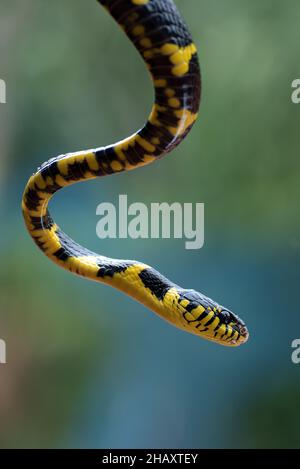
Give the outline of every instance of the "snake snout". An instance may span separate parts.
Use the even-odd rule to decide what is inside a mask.
[[[232,342],[234,344],[240,344],[244,343],[248,340],[249,336],[249,333],[244,321],[231,311],[226,309],[223,309],[221,313],[224,323],[231,326],[234,330],[238,332],[239,336],[238,339]]]
[[[210,340],[226,346],[237,346],[241,345],[247,341],[249,337],[248,329],[243,321],[234,313],[227,308],[222,306],[204,295],[194,290],[180,289],[181,303],[185,310],[183,317],[188,323],[188,327],[192,328],[191,332],[196,333],[200,333]]]

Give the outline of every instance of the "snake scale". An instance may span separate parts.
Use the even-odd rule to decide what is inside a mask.
[[[173,325],[186,331],[223,345],[236,346],[245,343],[248,338],[248,331],[243,321],[228,309],[195,290],[181,288],[144,263],[132,260],[118,260],[99,255],[79,245],[69,237],[55,224],[48,211],[48,203],[55,192],[74,183],[133,169],[143,166],[158,160],[175,148],[185,137],[191,129],[197,118],[200,102],[201,80],[196,46],[185,23],[172,0],[100,0],[100,2],[121,27],[141,55],[149,70],[154,84],[155,100],[150,116],[142,129],[124,140],[109,146],[61,155],[46,161],[30,178],[25,189],[22,202],[23,213],[28,231],[35,242],[45,255],[60,266],[80,276],[112,286],[124,292],[143,304]]]

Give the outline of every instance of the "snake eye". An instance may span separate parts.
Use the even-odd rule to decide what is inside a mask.
[[[230,323],[232,319],[232,318],[231,314],[227,311],[222,309],[220,314],[223,321],[226,325]]]

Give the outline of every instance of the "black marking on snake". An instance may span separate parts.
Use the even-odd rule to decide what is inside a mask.
[[[89,167],[87,161],[85,160],[81,162],[79,162],[75,161],[75,162],[68,165],[68,175],[64,177],[67,180],[77,180],[83,178],[86,172],[89,171]]]
[[[114,148],[115,147],[110,145],[106,147],[102,147],[98,149],[94,152],[97,162],[99,166],[99,170],[95,172],[100,176],[105,175],[109,175],[114,173],[114,171],[111,167],[111,162],[117,158],[117,156],[115,152]]]
[[[184,306],[187,312],[191,313],[193,310],[197,308],[198,304],[192,301],[191,302],[188,298],[184,298],[180,300],[180,303],[185,300],[188,299],[189,303],[185,306]]]
[[[46,188],[41,192],[45,192],[49,194],[53,194],[59,190],[60,188],[61,190],[61,186],[55,182],[52,181],[52,183],[47,185]]]
[[[112,278],[116,273],[120,273],[125,272],[130,265],[134,265],[133,261],[132,264],[128,263],[124,264],[126,263],[118,264],[120,263],[103,265],[103,261],[101,261],[101,264],[97,273],[97,277],[103,278],[104,277],[110,277]]]
[[[30,216],[30,221],[33,226],[34,226],[34,230],[49,229],[51,229],[53,225],[53,221],[49,214],[47,213],[45,216],[41,217]]]
[[[93,252],[74,242],[69,236],[57,227],[55,233],[59,240],[62,248],[66,250],[68,257],[76,257],[89,256],[93,255],[94,256]]]
[[[169,281],[155,270],[151,268],[147,268],[139,273],[139,278],[140,277],[145,287],[149,289],[159,300],[163,300],[166,294],[170,288]]]
[[[208,320],[205,324],[205,326],[207,326],[211,325],[214,321],[216,316],[214,315],[213,317]]]
[[[65,248],[62,247],[53,253],[53,254],[56,258],[62,261],[66,261],[67,260],[71,257],[65,249]]]
[[[226,323],[225,327],[225,331],[223,335],[221,337],[222,340],[227,334],[228,332],[228,326]]]
[[[59,167],[58,169],[57,162],[57,158],[52,158],[42,165],[39,171],[45,181],[48,177],[49,177],[54,180],[56,176],[60,174]]]
[[[25,195],[25,203],[28,209],[31,210],[37,210],[38,206],[39,207],[41,200],[42,200],[38,194],[37,190],[29,188],[27,191]]]
[[[205,311],[203,311],[197,318],[196,320],[201,322],[201,321],[207,317],[208,313]]]

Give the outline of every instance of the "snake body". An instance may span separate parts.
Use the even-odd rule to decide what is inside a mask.
[[[172,324],[186,331],[224,345],[235,346],[242,344],[248,339],[248,332],[244,322],[228,309],[195,290],[184,289],[173,283],[151,267],[138,261],[112,259],[92,252],[76,243],[55,224],[48,211],[48,203],[55,192],[74,183],[133,169],[146,165],[159,159],[168,153],[184,139],[196,121],[200,102],[200,91],[201,87],[200,72],[196,47],[182,18],[172,0],[100,0],[100,2],[123,29],[143,58],[152,76],[155,93],[155,101],[150,116],[141,130],[124,140],[113,145],[79,152],[63,154],[47,161],[30,178],[25,189],[22,203],[23,213],[28,231],[39,248],[53,261],[60,266],[78,275],[107,284],[124,292],[143,304]]]

